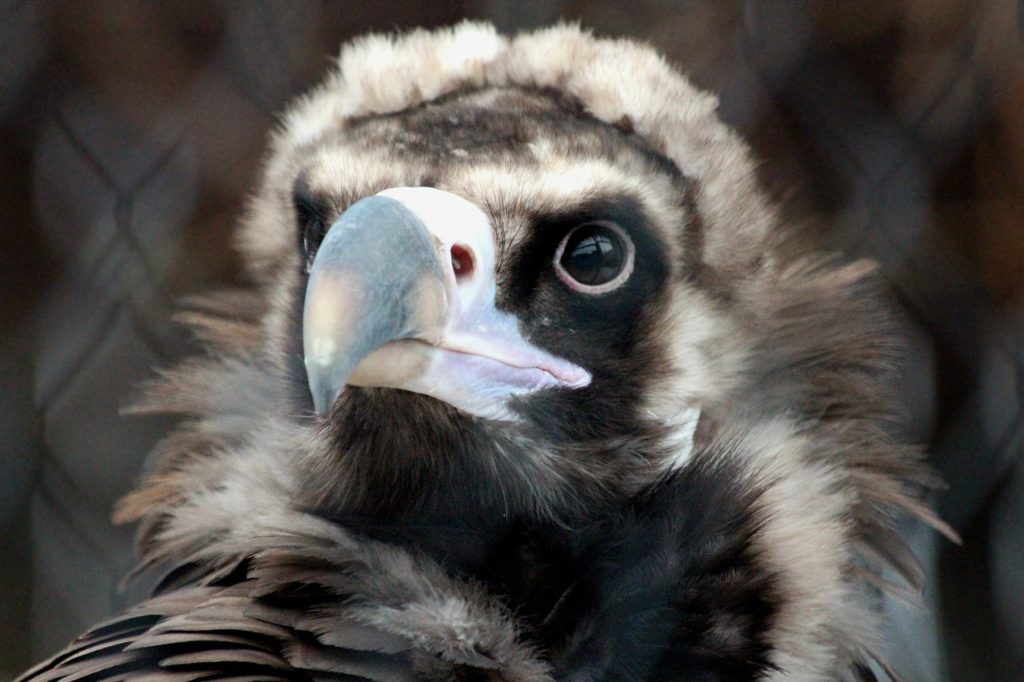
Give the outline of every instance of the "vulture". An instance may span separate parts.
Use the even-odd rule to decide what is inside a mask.
[[[717,104],[647,46],[562,25],[508,37],[479,22],[436,30],[366,36],[346,45],[327,79],[288,108],[270,142],[259,186],[241,217],[237,243],[252,285],[191,300],[180,315],[200,339],[199,355],[161,373],[143,392],[135,411],[182,415],[178,427],[157,446],[141,484],[115,510],[118,522],[137,522],[138,570],[155,584],[151,598],[92,629],[20,678],[29,681],[137,679],[158,682],[213,680],[874,680],[895,673],[885,660],[883,600],[914,593],[923,576],[900,532],[901,518],[917,518],[950,533],[926,503],[935,482],[918,451],[893,435],[893,386],[899,346],[874,267],[800,249],[758,181],[750,148],[716,117]]]

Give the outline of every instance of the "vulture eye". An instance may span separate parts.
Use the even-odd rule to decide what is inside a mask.
[[[606,221],[595,221],[582,224],[569,232],[558,247],[554,258],[557,275],[573,290],[589,294],[605,293],[618,287],[628,278],[633,269],[634,247],[631,239],[617,224]]]
[[[312,264],[316,254],[318,241],[312,229],[306,228],[302,232],[302,241],[301,245],[302,251],[304,270],[307,275],[311,273]]]
[[[326,202],[307,187],[301,175],[293,191],[293,202],[297,217],[299,232],[299,243],[304,271],[309,274],[313,260],[329,226],[327,218],[329,208]]]

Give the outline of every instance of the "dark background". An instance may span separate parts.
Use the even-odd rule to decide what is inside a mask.
[[[891,638],[898,669],[912,680],[1024,680],[1024,409],[1024,12],[1014,0],[861,0],[837,2],[729,0],[559,2],[495,0],[452,2],[65,2],[0,0],[0,375],[0,679],[51,652],[85,627],[139,597],[139,588],[119,591],[118,582],[131,566],[131,530],[109,525],[110,506],[131,486],[151,445],[169,423],[117,415],[138,381],[187,352],[187,341],[169,319],[175,297],[233,281],[238,264],[229,244],[246,192],[254,186],[267,131],[284,104],[322,76],[343,39],[366,31],[447,24],[465,17],[488,18],[506,31],[574,18],[601,34],[630,36],[650,42],[722,99],[721,113],[755,146],[766,186],[812,239],[852,256],[877,258],[901,308],[908,358],[902,394],[907,437],[928,444],[931,460],[951,486],[938,500],[942,513],[965,537],[962,549],[918,528],[909,530],[931,579],[923,611],[898,608]]]

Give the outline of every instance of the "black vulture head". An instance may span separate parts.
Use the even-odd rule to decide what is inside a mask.
[[[343,54],[340,72],[291,111],[273,146],[265,185],[252,209],[242,240],[255,270],[275,293],[268,324],[273,353],[287,367],[293,390],[283,410],[303,417],[345,474],[325,477],[322,462],[312,468],[320,504],[351,505],[389,513],[433,512],[571,515],[607,496],[627,495],[688,460],[700,413],[736,385],[748,352],[741,311],[728,303],[735,287],[754,286],[773,264],[767,246],[774,218],[756,188],[744,145],[714,118],[715,100],[695,90],[650,52],[629,43],[599,42],[568,28],[509,43],[486,28],[468,25],[440,39],[425,33],[362,40]]]
[[[649,49],[628,41],[599,40],[567,25],[505,39],[488,26],[468,23],[446,30],[364,38],[344,48],[336,71],[288,111],[272,141],[263,178],[243,221],[239,244],[257,291],[210,298],[190,318],[213,350],[162,377],[142,408],[191,415],[162,445],[150,476],[121,506],[121,519],[140,521],[141,565],[172,564],[150,622],[129,618],[149,644],[111,644],[111,650],[162,669],[191,639],[163,640],[165,623],[208,606],[228,621],[226,639],[202,647],[258,647],[299,668],[301,645],[339,650],[354,621],[402,642],[404,663],[449,680],[452,666],[501,667],[505,679],[550,679],[546,673],[583,672],[597,679],[650,679],[654,670],[691,672],[698,679],[871,679],[865,662],[881,648],[876,603],[886,567],[917,585],[920,572],[896,528],[899,514],[911,513],[940,527],[918,495],[931,482],[915,450],[894,443],[887,426],[894,348],[869,266],[798,253],[758,185],[748,149],[716,116],[716,104]]]

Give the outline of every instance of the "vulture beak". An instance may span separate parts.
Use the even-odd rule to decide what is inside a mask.
[[[511,420],[517,418],[505,403],[509,397],[557,387],[582,388],[592,379],[587,371],[531,344],[520,334],[515,316],[495,309],[495,247],[489,218],[474,204],[456,195],[427,187],[391,188],[356,202],[330,227],[314,258],[307,285],[303,319],[304,360],[316,414],[326,418],[345,385],[392,387],[432,396],[478,417]]]

